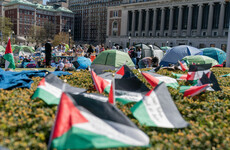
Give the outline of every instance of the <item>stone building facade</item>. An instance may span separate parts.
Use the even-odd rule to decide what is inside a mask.
[[[69,28],[73,32],[70,34],[74,35],[73,30],[74,32],[74,16],[73,12],[63,7],[58,7],[43,5],[38,3],[34,3],[24,0],[13,0],[3,5],[4,9],[4,16],[10,18],[13,24],[13,30],[16,36],[19,36],[27,38],[29,34],[30,29],[34,26],[38,26],[42,27],[47,23],[54,25],[53,29],[56,34],[60,32],[68,32]]]
[[[119,44],[126,48],[129,44],[142,43],[154,44],[160,46],[192,45],[192,46],[200,48],[207,47],[217,47],[226,50],[230,15],[230,2],[222,0],[156,0],[152,1],[146,1],[131,3],[128,1],[119,6],[108,8],[107,31],[106,45],[115,44]]]
[[[110,6],[115,6],[120,5],[120,4],[122,0],[70,0],[69,3],[69,9],[75,13],[75,41],[85,43],[96,44],[100,44],[105,42],[106,37],[106,33],[107,13],[107,7]]]

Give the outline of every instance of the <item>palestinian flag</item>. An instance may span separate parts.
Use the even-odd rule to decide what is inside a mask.
[[[164,82],[167,84],[165,85],[176,89],[180,86],[179,85],[176,80],[170,77],[164,76],[154,73],[146,71],[144,72],[142,72],[142,74],[145,78],[152,86],[152,87],[156,87],[158,85],[162,82]]]
[[[94,85],[96,89],[99,93],[103,93],[104,92],[109,93],[110,85],[111,83],[103,78],[97,75],[96,74],[93,70],[89,71],[91,72],[92,80],[93,78]]]
[[[189,70],[188,69],[187,64],[183,61],[179,61],[180,66],[178,68],[184,72]]]
[[[149,139],[147,135],[136,127],[120,110],[111,104],[107,102],[98,101],[96,97],[86,97],[82,94],[76,95],[68,93],[63,93],[61,99],[59,107],[57,112],[56,119],[50,138],[49,149],[95,149],[124,147],[137,146],[147,146],[149,143]]]
[[[186,80],[187,78],[187,74],[178,74],[172,73],[174,77],[175,75],[176,79],[177,80]]]
[[[6,47],[5,54],[3,57],[5,60],[5,69],[9,68],[14,69],[15,69],[15,64],[12,50],[11,46],[10,37],[9,39]]]
[[[180,91],[178,92],[183,93],[184,93],[184,97],[189,96],[194,96],[200,94],[202,92],[203,92],[210,87],[210,84],[204,84],[206,85],[196,86],[182,86],[180,87]]]
[[[98,92],[100,93],[105,92],[105,93],[109,93],[110,91],[111,81],[112,83],[113,78],[117,79],[126,78],[130,78],[135,76],[135,75],[130,69],[128,66],[125,65],[121,67],[115,74],[110,72],[106,72],[102,74],[98,75],[93,71],[91,71],[91,75],[95,86]]]
[[[194,80],[198,80],[203,76],[203,72],[204,73],[209,76],[211,72],[210,73],[210,69],[212,65],[213,64],[198,64],[196,65],[190,65],[189,70],[187,74],[187,80],[194,81]]]
[[[70,92],[76,94],[81,93],[87,91],[84,89],[73,87],[65,83],[57,77],[56,76],[52,74],[48,74],[46,77],[41,80],[37,88],[32,97],[32,99],[39,98],[40,98],[46,103],[49,105],[56,104],[54,105],[58,105],[60,101],[61,95],[63,91]]]
[[[140,101],[143,97],[149,90],[146,85],[142,82],[135,76],[136,77],[129,78],[115,79],[115,88],[114,86],[115,99],[123,104],[126,104],[132,102],[136,102]]]
[[[159,67],[154,68],[148,71],[151,72],[155,73],[158,72],[161,68],[162,66],[157,66]]]
[[[184,128],[188,126],[189,125],[182,117],[175,104],[174,103],[168,90],[164,83],[160,83],[154,90],[152,90],[146,94],[142,101],[141,101],[137,103],[131,108],[131,112],[132,112],[134,117],[143,125],[155,127],[170,128]]]
[[[229,74],[222,75],[219,77],[226,77],[230,76],[230,72]]]
[[[211,84],[212,84],[212,87],[211,87],[206,90],[213,91],[221,91],[221,89],[217,80],[213,72],[212,71],[209,79],[206,74],[203,74],[202,78],[199,80],[198,85]]]

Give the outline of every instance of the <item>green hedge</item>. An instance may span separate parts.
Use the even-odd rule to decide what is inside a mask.
[[[183,94],[179,93],[179,89],[176,90],[171,88],[169,90],[179,110],[183,116],[191,125],[190,127],[183,129],[166,129],[142,126],[138,122],[132,115],[129,109],[134,105],[132,104],[123,106],[118,103],[118,107],[142,130],[150,137],[151,143],[151,148],[157,149],[225,149],[229,149],[230,145],[230,77],[222,78],[218,76],[225,74],[230,73],[230,69],[217,68],[213,70],[218,79],[218,80],[223,91],[217,92],[207,92],[191,98],[183,98]],[[46,149],[50,134],[51,129],[54,122],[57,106],[49,106],[39,99],[31,100],[30,98],[34,92],[41,78],[33,78],[34,82],[32,85],[31,89],[0,90],[0,145],[7,147],[10,149]],[[82,71],[80,72],[74,72],[72,76],[61,77],[62,79],[66,79],[69,84],[73,86],[89,89],[89,92],[96,92],[93,88],[90,72]],[[171,71],[164,70],[160,70],[159,73],[165,75],[172,76]],[[150,87],[150,86],[140,74],[135,69],[134,71],[144,83]],[[179,81],[180,85],[188,84],[184,81]],[[181,73],[183,72],[177,71],[174,73]],[[142,148],[134,148],[137,149],[144,149]]]

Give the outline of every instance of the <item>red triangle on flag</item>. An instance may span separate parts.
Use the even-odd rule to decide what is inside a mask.
[[[152,87],[156,87],[158,85],[160,81],[158,79],[151,75],[147,73],[142,72],[142,74],[144,77],[149,83]]]
[[[110,83],[101,77],[96,75],[96,74],[92,69],[91,71],[91,75],[94,82],[94,84],[96,88],[99,93],[102,93],[104,90]]]
[[[39,82],[38,86],[45,86],[45,78],[44,78]]]
[[[116,73],[117,74],[119,74],[123,76],[125,75],[125,69],[123,65]]]
[[[113,85],[114,87],[113,83],[113,81],[110,88],[110,89],[108,101],[110,102],[108,103],[115,104],[114,90]]]
[[[81,114],[81,113],[73,103],[71,99],[70,99],[66,93],[62,93],[61,99],[60,102],[58,109],[58,112],[57,112],[55,124],[52,136],[52,139],[59,137],[65,133],[75,124],[85,123],[89,121]]]
[[[198,86],[194,86],[190,88],[184,92],[184,97],[187,96],[194,96],[206,90],[206,88],[210,85],[208,84],[204,84],[206,85]]]
[[[182,62],[179,61],[182,71],[186,71],[187,70],[185,66],[184,66]]]
[[[5,54],[13,53],[12,50],[11,46],[10,37],[9,39],[6,47]]]

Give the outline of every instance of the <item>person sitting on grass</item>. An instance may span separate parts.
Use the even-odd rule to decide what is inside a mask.
[[[139,61],[138,65],[140,69],[144,68],[153,67],[158,67],[159,66],[158,62],[159,64],[159,59],[156,57],[145,57]]]

